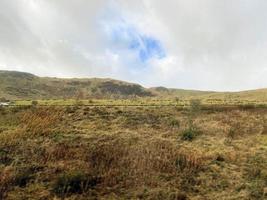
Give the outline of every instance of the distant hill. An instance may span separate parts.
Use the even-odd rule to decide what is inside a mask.
[[[235,101],[262,102],[267,102],[267,89],[262,89],[238,92],[218,92],[208,91],[188,90],[167,88],[163,87],[145,88],[140,85],[111,79],[88,78],[78,79],[79,78],[67,79],[44,77],[39,77],[29,73],[13,71],[0,71],[0,98],[2,97],[13,100],[24,99],[59,99],[78,98],[82,99],[91,98],[121,98],[144,97],[169,98],[187,99],[196,98],[206,101],[210,100],[214,102],[214,100],[222,101],[231,100]]]
[[[213,99],[213,100],[215,99],[223,101],[227,101],[231,100],[237,102],[239,101],[240,102],[246,103],[246,100],[248,104],[249,102],[260,103],[266,103],[267,101],[267,89],[255,89],[257,90],[252,90],[236,92],[218,92],[201,95],[201,99],[206,99],[204,100]]]
[[[154,87],[149,89],[154,94],[160,97],[164,97],[168,96],[170,97],[185,98],[189,98],[198,97],[202,96],[216,93],[217,92],[207,91],[190,90],[180,89],[169,88],[161,87]]]
[[[0,97],[4,97],[8,99],[47,99],[70,98],[113,98],[111,97],[118,98],[141,97],[149,97],[154,95],[152,92],[146,89],[139,85],[110,79],[99,79],[95,78],[89,79],[64,79],[43,77],[39,77],[32,74],[22,72],[10,71],[0,71]]]

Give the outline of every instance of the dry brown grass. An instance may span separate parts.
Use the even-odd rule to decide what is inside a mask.
[[[41,136],[43,136],[47,134],[51,134],[61,119],[62,113],[62,111],[52,108],[34,108],[32,109],[28,109],[24,111],[23,110],[16,114],[19,116],[17,117],[19,122],[18,123],[19,125],[12,130],[6,131],[6,133],[5,134],[1,134],[0,137],[1,142],[0,147],[3,146],[15,146],[20,144],[23,140],[27,140],[30,138],[37,138]],[[14,114],[13,112],[12,115]]]
[[[97,136],[100,138],[93,142],[93,144],[88,151],[88,159],[89,167],[93,173],[102,178],[102,187],[117,187],[121,188],[138,187],[160,187],[164,178],[160,181],[159,177],[164,177],[167,179],[171,179],[175,182],[180,182],[179,177],[181,178],[183,174],[191,175],[195,174],[201,170],[204,164],[206,158],[201,152],[192,152],[181,149],[171,140],[160,138],[155,138],[147,139],[137,135],[128,133],[127,135],[119,134]]]
[[[33,137],[37,134],[40,135],[49,134],[61,119],[62,112],[56,109],[52,108],[40,108],[38,109],[32,109],[27,111],[22,114],[21,119],[22,129],[27,133]]]
[[[5,167],[4,169],[1,169],[0,174],[0,200],[4,200],[6,198],[9,191],[11,187],[13,180],[13,168],[9,167]]]
[[[165,108],[150,109],[124,108],[51,108],[45,109],[36,107],[24,110],[20,110],[15,113],[7,111],[3,119],[9,119],[10,115],[20,119],[11,127],[7,126],[6,130],[0,134],[0,164],[1,174],[0,185],[4,195],[8,194],[7,199],[55,199],[59,198],[74,199],[166,199],[190,199],[194,200],[215,199],[241,199],[263,197],[264,189],[267,185],[264,181],[267,170],[266,165],[262,164],[267,158],[266,148],[267,140],[264,130],[263,118],[267,115],[266,111],[243,110],[211,111],[200,110],[194,117],[194,125],[200,129],[201,133],[195,140],[185,141],[181,139],[182,132],[188,125],[188,111]],[[227,134],[232,127],[236,128],[231,143],[225,143],[225,139],[231,137]],[[25,177],[22,187],[15,184],[13,180],[20,180],[21,177]],[[7,172],[11,165],[16,173]],[[248,170],[254,166],[259,166],[256,171]],[[172,119],[176,119],[174,129]],[[251,159],[257,155],[257,161]],[[250,178],[256,174],[258,178]]]

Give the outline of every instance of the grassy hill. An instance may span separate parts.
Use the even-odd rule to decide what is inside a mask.
[[[172,97],[183,98],[187,98],[202,97],[202,96],[215,94],[218,92],[206,91],[193,90],[177,89],[172,88],[158,87],[154,87],[149,89],[151,91],[159,97]]]
[[[153,97],[157,99],[177,99],[186,100],[194,98],[201,99],[204,103],[221,104],[232,104],[249,103],[258,104],[267,102],[267,89],[262,89],[237,92],[224,92],[202,91],[177,89],[161,87],[145,88],[140,85],[111,79],[88,78],[80,79],[76,78],[72,79],[66,79],[43,77],[39,77],[29,73],[10,71],[0,71],[0,97],[4,97],[11,100],[56,99],[77,99],[100,98],[104,99],[111,98],[117,98],[129,99],[133,97],[147,97],[145,98]]]
[[[9,71],[0,71],[0,97],[4,97],[10,99],[51,99],[74,98],[88,98],[92,97],[97,98],[108,98],[113,97],[120,98],[118,97],[126,98],[134,96],[144,97],[149,96],[153,96],[153,93],[139,85],[110,79],[99,79],[95,78],[89,79],[64,79],[43,77],[39,77],[28,73]]]
[[[257,102],[267,102],[267,89],[258,89],[256,90],[252,90],[237,92],[224,92],[214,93],[203,95],[202,94],[202,98],[207,99],[216,99],[227,100],[231,99],[236,101],[240,101]]]
[[[70,79],[65,79],[46,77],[39,77],[29,73],[10,71],[0,71],[0,97],[4,97],[8,99],[58,99],[67,98],[65,99],[74,98],[120,98],[141,97],[145,97],[172,98],[170,97],[188,98],[211,94],[214,92],[208,92],[192,90],[172,89],[161,87],[149,88],[145,88],[139,85],[111,79],[104,79],[94,78],[80,79],[76,78]]]

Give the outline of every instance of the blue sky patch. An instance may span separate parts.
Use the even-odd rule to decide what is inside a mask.
[[[116,51],[122,53],[122,51],[131,52],[135,54],[136,58],[139,62],[144,63],[154,58],[159,59],[166,57],[166,53],[160,41],[152,36],[147,35],[140,32],[132,25],[127,24],[123,19],[116,19],[116,21],[107,21],[105,24],[105,30],[107,34],[108,39],[111,43],[112,47],[112,51]]]
[[[141,44],[138,45],[142,48],[138,48],[139,53],[139,57],[142,62],[145,62],[150,59],[154,57],[159,58],[157,59],[161,59],[167,56],[160,42],[157,40],[151,37],[143,36],[141,36]]]

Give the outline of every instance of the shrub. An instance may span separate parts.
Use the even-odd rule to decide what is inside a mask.
[[[75,194],[79,194],[85,192],[91,188],[95,187],[99,182],[100,179],[97,177],[92,176],[79,171],[72,171],[74,172],[69,172],[61,174],[56,180],[53,186],[53,192],[57,195],[63,197],[67,195]]]
[[[182,134],[181,139],[185,141],[192,141],[199,135],[199,131],[196,127],[192,126],[191,125],[188,129],[184,130]]]
[[[195,134],[193,130],[189,129],[188,129],[184,131],[182,135],[182,140],[192,141],[195,137]]]

